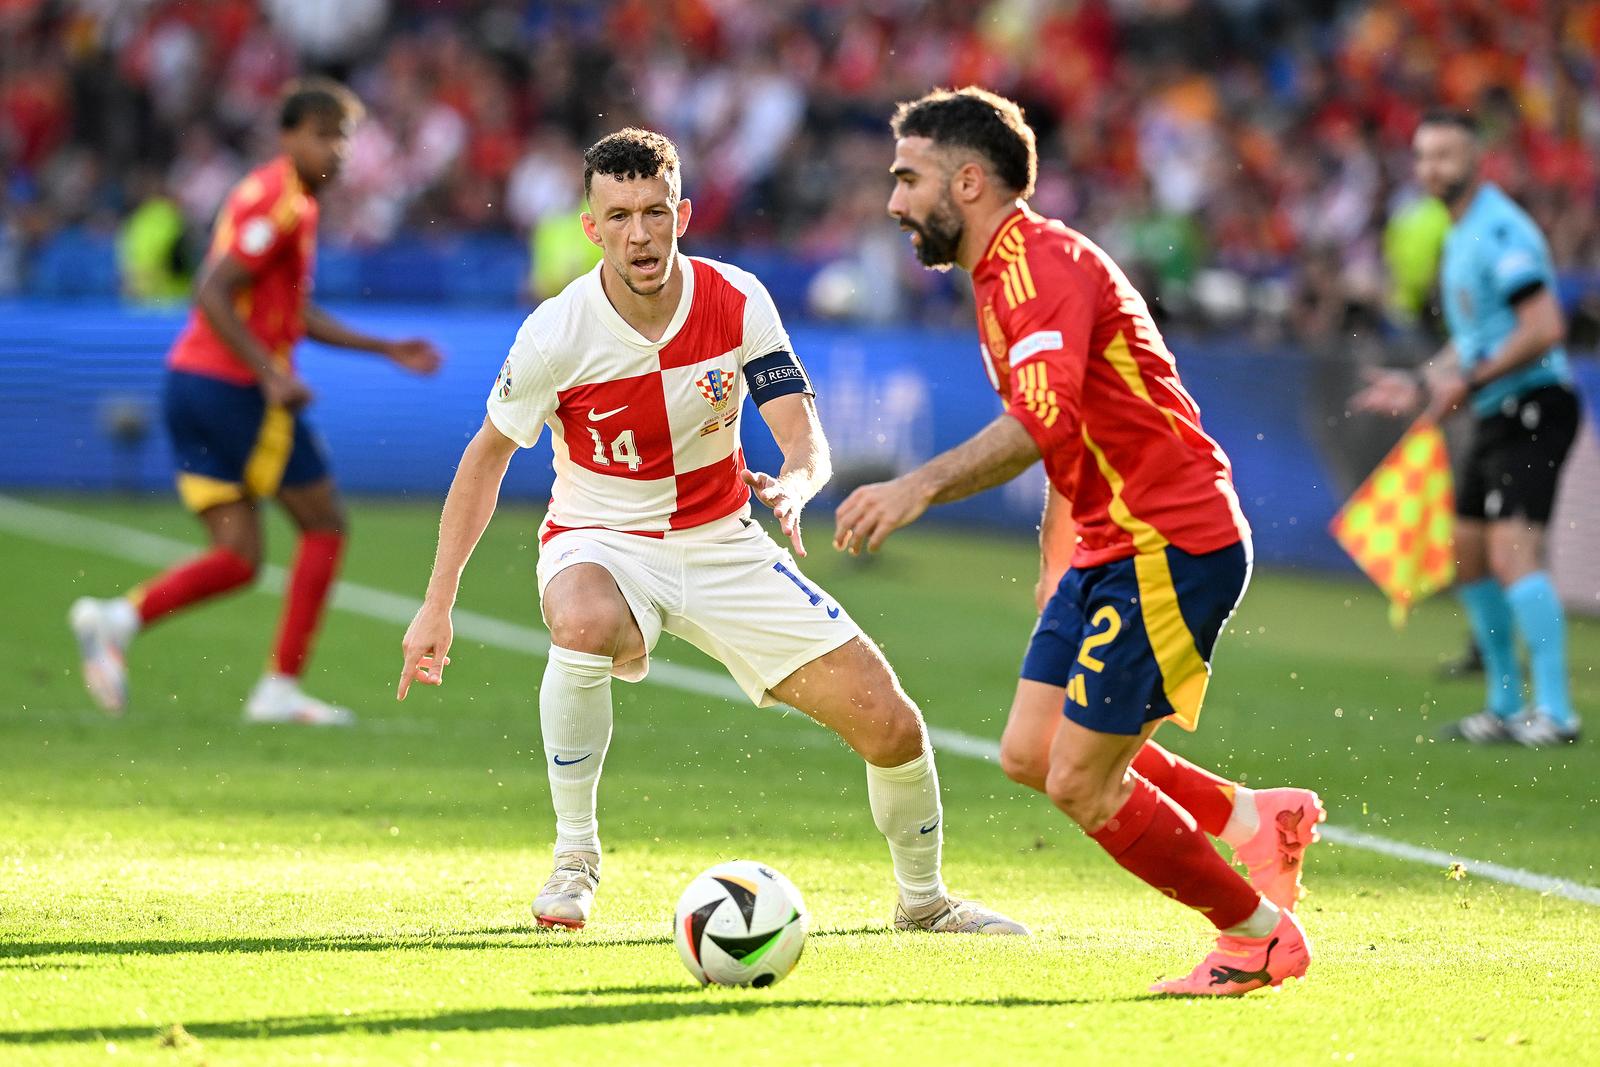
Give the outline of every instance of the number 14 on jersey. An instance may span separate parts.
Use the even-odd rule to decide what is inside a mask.
[[[626,429],[610,443],[608,458],[606,444],[597,429],[590,427],[589,431],[593,439],[594,445],[593,463],[602,466],[609,466],[613,462],[626,465],[630,472],[637,472],[642,465],[642,459],[637,450],[634,432]]]

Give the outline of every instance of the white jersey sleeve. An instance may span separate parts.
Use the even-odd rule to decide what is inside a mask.
[[[542,428],[558,406],[557,387],[548,364],[534,337],[536,315],[530,315],[519,330],[486,402],[488,418],[500,432],[523,448],[531,447],[538,441]]]
[[[739,360],[741,366],[751,361],[779,351],[793,353],[793,346],[771,297],[764,285],[753,274],[740,270],[729,272],[729,281],[745,295],[743,338]]]

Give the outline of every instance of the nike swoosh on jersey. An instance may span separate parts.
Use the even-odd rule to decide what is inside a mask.
[[[624,405],[608,412],[597,414],[593,408],[590,409],[587,416],[590,422],[602,421],[627,409],[628,405]]]

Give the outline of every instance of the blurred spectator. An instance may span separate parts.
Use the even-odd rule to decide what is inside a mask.
[[[137,163],[161,168],[192,229],[214,210],[217,188],[262,150],[277,87],[300,68],[326,68],[349,79],[371,106],[341,186],[326,198],[323,230],[330,240],[371,245],[411,233],[514,232],[537,247],[563,233],[580,148],[630,121],[656,127],[679,141],[695,213],[689,247],[737,257],[740,247],[780,246],[819,277],[811,293],[819,311],[850,317],[912,316],[961,321],[965,287],[912,270],[909,249],[881,211],[888,192],[886,119],[895,101],[939,84],[979,82],[1020,99],[1040,135],[1039,205],[1114,247],[1166,318],[1275,331],[1381,321],[1384,311],[1414,307],[1433,231],[1411,212],[1409,138],[1419,114],[1436,103],[1471,108],[1490,131],[1487,171],[1526,205],[1551,238],[1559,267],[1593,286],[1600,260],[1600,0],[984,0],[673,0],[339,0],[145,0],[123,3],[28,3],[8,12],[0,47],[0,157],[10,178],[0,225],[12,247],[32,248],[59,227],[97,220],[132,199],[125,188]]]
[[[117,237],[118,270],[124,296],[137,303],[158,304],[183,300],[188,294],[190,260],[184,248],[185,218],[176,201],[166,193],[156,172],[149,168],[139,168],[129,180],[132,209],[124,221]]]

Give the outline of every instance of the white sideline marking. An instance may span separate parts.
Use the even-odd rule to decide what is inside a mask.
[[[52,544],[66,545],[152,566],[164,566],[195,552],[194,544],[43,506],[0,494],[0,530]],[[1400,842],[1354,829],[1324,824],[1320,832],[1330,842],[1445,870],[1458,862],[1471,873],[1487,879],[1600,907],[1600,889],[1572,881]],[[502,649],[543,656],[549,650],[548,632],[458,608],[453,614],[456,635]],[[419,603],[414,599],[383,590],[341,581],[336,586],[332,606],[358,615],[403,626],[409,624]],[[698,668],[656,660],[646,681],[682,691],[743,703],[747,699],[731,678]],[[929,735],[940,751],[997,763],[1000,749],[997,741],[929,725]],[[282,567],[268,565],[262,568],[259,589],[275,593],[282,591],[285,575]]]

